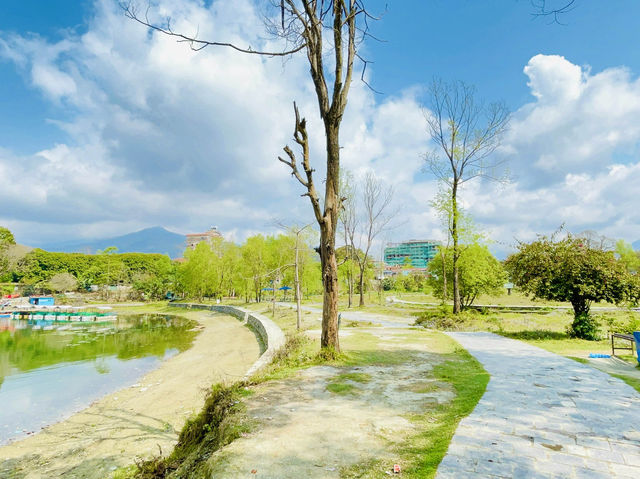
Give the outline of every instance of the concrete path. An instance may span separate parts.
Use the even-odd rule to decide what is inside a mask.
[[[462,420],[437,473],[436,479],[469,477],[496,478],[574,478],[640,478],[640,394],[621,381],[593,368],[524,343],[488,333],[448,333],[482,363],[491,376],[486,392],[471,415]]]

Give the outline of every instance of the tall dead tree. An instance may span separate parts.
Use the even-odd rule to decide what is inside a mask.
[[[271,4],[275,9],[266,21],[267,32],[283,40],[284,48],[279,51],[262,51],[219,40],[205,40],[172,30],[170,22],[154,23],[130,2],[123,5],[126,16],[157,32],[174,37],[179,41],[187,42],[193,50],[200,50],[209,46],[226,47],[248,54],[283,57],[304,51],[310,68],[310,75],[314,85],[321,119],[324,125],[326,152],[326,177],[323,205],[315,187],[309,151],[309,142],[305,119],[300,116],[298,109],[294,104],[295,119],[294,140],[301,150],[298,157],[290,147],[285,147],[286,158],[278,158],[291,169],[291,173],[307,191],[303,195],[309,197],[320,232],[320,252],[324,293],[321,344],[321,348],[339,351],[338,324],[338,281],[335,242],[340,207],[339,184],[340,154],[339,134],[353,75],[354,64],[358,56],[358,45],[368,33],[368,21],[374,18],[365,10],[365,0],[271,0]],[[332,61],[324,63],[327,52],[333,56]]]
[[[509,120],[509,112],[505,105],[498,103],[486,105],[475,101],[475,88],[462,82],[446,83],[435,79],[430,88],[429,95],[429,110],[425,112],[428,131],[436,147],[425,156],[426,165],[436,177],[448,186],[450,194],[452,254],[453,282],[452,287],[454,315],[461,311],[461,302],[459,285],[458,262],[461,252],[459,241],[460,208],[458,204],[460,187],[465,183],[476,178],[481,178],[500,181],[499,170],[505,160],[492,158],[492,155],[499,146]]]

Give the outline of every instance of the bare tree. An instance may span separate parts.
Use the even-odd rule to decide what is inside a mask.
[[[146,14],[141,15],[132,3],[123,4],[123,9],[128,17],[156,31],[185,42],[196,51],[209,46],[226,47],[248,54],[282,57],[304,51],[310,68],[310,75],[314,85],[321,119],[324,124],[326,155],[326,175],[324,201],[323,206],[315,187],[309,152],[309,143],[305,119],[301,117],[294,102],[295,122],[293,139],[301,151],[299,159],[289,146],[284,148],[287,157],[278,159],[291,168],[292,174],[307,191],[302,195],[309,197],[320,232],[320,252],[324,293],[321,344],[321,348],[339,351],[338,324],[338,282],[335,243],[340,206],[339,185],[340,153],[339,132],[348,97],[356,59],[362,59],[358,53],[358,45],[368,34],[368,21],[374,18],[365,9],[365,0],[272,0],[271,5],[275,8],[274,15],[266,16],[267,31],[283,40],[283,49],[275,51],[261,51],[218,40],[203,40],[194,35],[173,31],[169,20],[160,24],[151,22]],[[334,61],[325,63],[325,52],[331,52]],[[302,165],[303,175],[298,168],[298,164]],[[325,32],[329,33],[329,39],[325,38]]]
[[[281,222],[276,222],[277,225],[289,233],[295,236],[294,251],[294,282],[296,305],[296,329],[301,330],[301,295],[299,266],[300,236],[312,224],[308,224],[300,228],[292,226],[288,226]]]
[[[343,169],[341,172],[341,179],[340,190],[342,197],[342,207],[340,211],[339,218],[342,228],[345,254],[344,257],[344,263],[346,263],[346,274],[348,294],[348,308],[352,307],[354,288],[354,277],[353,264],[356,260],[351,239],[355,237],[355,233],[358,226],[358,218],[356,210],[357,196],[357,186],[350,171]]]
[[[393,188],[384,186],[382,182],[372,172],[368,172],[363,180],[361,189],[362,217],[361,229],[357,232],[355,227],[351,230],[349,239],[352,252],[358,264],[359,272],[359,306],[364,306],[364,284],[366,269],[369,264],[371,247],[376,238],[389,224],[394,215],[388,211],[393,198]]]
[[[435,79],[430,88],[430,111],[424,112],[429,133],[436,145],[435,149],[425,155],[425,159],[427,166],[433,174],[450,188],[451,198],[450,206],[452,215],[450,229],[453,246],[452,250],[453,278],[453,313],[458,314],[461,310],[461,303],[458,272],[458,260],[460,256],[459,233],[460,212],[458,202],[459,188],[465,183],[476,178],[481,178],[499,181],[498,173],[505,160],[490,158],[499,146],[509,120],[509,112],[504,104],[493,103],[486,106],[481,102],[475,103],[475,88],[462,82],[447,83]]]

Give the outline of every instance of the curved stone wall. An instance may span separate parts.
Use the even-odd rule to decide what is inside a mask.
[[[245,379],[249,377],[271,362],[275,354],[285,343],[285,337],[281,329],[271,320],[263,315],[239,307],[224,305],[211,305],[188,303],[169,303],[170,306],[188,309],[203,309],[230,315],[249,325],[256,333],[262,343],[260,348],[264,351],[259,358],[250,368],[245,375]]]

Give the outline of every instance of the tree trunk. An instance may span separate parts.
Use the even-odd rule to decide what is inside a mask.
[[[335,240],[338,217],[339,204],[338,200],[339,178],[339,119],[333,122],[331,118],[324,117],[327,147],[327,170],[325,194],[325,200],[323,220],[320,225],[321,233],[320,251],[323,283],[323,311],[322,324],[321,347],[331,349],[336,352],[340,352],[338,332],[338,284],[337,263],[335,251]]]
[[[574,312],[574,318],[577,318],[582,315],[588,315],[590,310],[590,303],[583,298],[572,298],[571,302]]]
[[[296,303],[296,327],[299,331],[301,327],[301,308],[300,287],[299,276],[298,253],[298,243],[299,233],[296,237],[295,252],[295,266],[294,275]]]
[[[348,308],[352,308],[353,290],[354,290],[353,277],[352,271],[350,270],[351,266],[352,265],[349,265],[349,269],[347,273],[348,287]]]
[[[461,311],[461,301],[459,288],[458,267],[459,252],[458,237],[458,217],[457,196],[458,180],[454,177],[452,188],[452,226],[451,231],[453,243],[452,271],[453,281],[453,313],[458,315]]]
[[[441,246],[440,251],[440,252],[442,263],[443,285],[443,303],[447,303],[446,302],[448,298],[447,283],[446,258],[443,248]]]
[[[364,297],[364,271],[365,267],[364,265],[360,267],[359,280],[360,293],[359,296],[359,306],[361,307],[365,306]],[[366,265],[366,258],[364,264]]]

